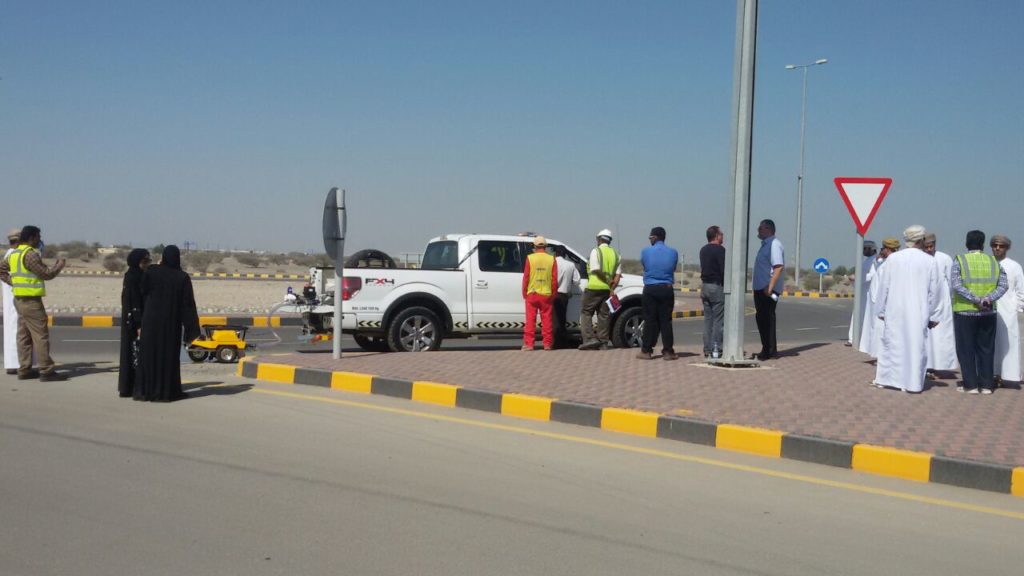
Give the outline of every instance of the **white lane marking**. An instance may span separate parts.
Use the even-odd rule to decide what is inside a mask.
[[[835,326],[831,326],[831,328],[849,328],[849,325],[833,325]]]
[[[120,342],[120,339],[67,339],[65,340],[60,340],[63,342],[79,343],[86,342]]]
[[[818,330],[821,328],[815,327],[809,327],[805,328],[799,328],[793,330],[795,331],[805,331]]]

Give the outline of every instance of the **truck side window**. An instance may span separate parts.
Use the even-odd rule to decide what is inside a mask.
[[[458,267],[458,245],[456,241],[438,241],[429,244],[424,255],[421,268],[425,270],[438,270],[453,269]]]
[[[506,241],[495,241],[481,240],[478,244],[477,254],[480,270],[486,272],[497,272],[522,273],[524,266],[523,261],[518,243]]]

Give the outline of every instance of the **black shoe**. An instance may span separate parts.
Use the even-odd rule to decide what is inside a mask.
[[[20,380],[25,380],[39,378],[40,374],[38,371],[33,369],[25,373],[19,373],[17,377],[19,381]]]
[[[47,374],[40,374],[39,380],[43,382],[48,382],[65,381],[69,378],[64,374],[59,373],[55,371]]]
[[[17,369],[6,369],[6,374],[9,375],[16,375],[17,373]]]

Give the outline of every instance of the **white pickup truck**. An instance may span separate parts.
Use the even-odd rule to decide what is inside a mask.
[[[522,274],[526,257],[533,249],[531,236],[449,234],[429,240],[419,269],[375,268],[345,268],[343,280],[343,333],[352,335],[362,348],[373,351],[417,351],[436,350],[445,338],[463,338],[479,335],[521,334],[525,325],[524,305],[521,293]],[[622,307],[611,316],[612,342],[616,347],[635,347],[640,345],[642,277],[623,274],[616,292]],[[298,298],[296,311],[302,311],[307,333],[328,334],[332,330],[333,308],[333,282],[322,281],[328,269],[322,271],[320,286]],[[570,300],[567,314],[570,332],[578,332],[582,291],[587,285],[586,258],[566,245],[568,257],[578,268],[582,278],[579,288]],[[563,243],[548,238],[549,249]]]

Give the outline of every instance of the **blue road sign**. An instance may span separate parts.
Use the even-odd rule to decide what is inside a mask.
[[[813,268],[817,273],[822,274],[827,273],[830,269],[830,264],[827,259],[823,258],[819,258],[813,263]]]

